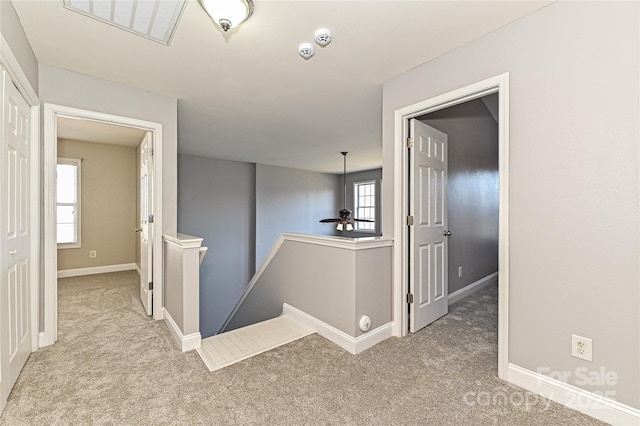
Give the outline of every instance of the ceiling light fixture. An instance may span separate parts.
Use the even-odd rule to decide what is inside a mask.
[[[254,5],[253,0],[199,0],[200,4],[213,21],[218,25],[226,32],[230,29],[235,28],[250,17],[253,13],[254,9]]]

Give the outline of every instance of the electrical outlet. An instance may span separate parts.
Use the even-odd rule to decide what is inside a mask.
[[[592,339],[587,338],[575,335],[572,335],[572,356],[591,362],[592,362]]]
[[[458,275],[459,279],[461,276],[462,278],[463,272],[462,266],[459,266],[458,271]]]
[[[97,256],[97,252],[95,250],[91,250],[89,253],[89,257],[92,258],[96,258]]]

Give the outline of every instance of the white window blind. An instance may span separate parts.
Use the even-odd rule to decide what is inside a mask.
[[[375,181],[367,181],[365,182],[354,182],[354,189],[355,213],[355,218],[362,219],[375,220],[375,212],[376,208],[375,203]],[[355,231],[364,231],[375,232],[375,222],[355,222]]]
[[[57,238],[57,242],[60,248],[76,248],[81,246],[80,235],[80,201],[81,159],[58,158],[57,167],[56,206]]]

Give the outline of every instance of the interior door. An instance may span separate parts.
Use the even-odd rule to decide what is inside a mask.
[[[153,142],[151,132],[148,132],[140,145],[140,209],[139,227],[140,243],[140,294],[141,300],[147,315],[152,315],[153,279],[153,270],[152,266],[153,262],[153,201],[152,197],[153,191]]]
[[[413,225],[409,225],[409,289],[414,301],[409,304],[410,331],[415,332],[428,325],[448,312],[448,293],[447,260],[448,243],[446,190],[447,184],[447,135],[413,118],[410,122],[410,130],[414,145],[409,150],[410,173],[409,180],[410,201],[409,206],[410,214],[413,218]]]
[[[0,357],[1,403],[3,408],[14,385],[32,350],[31,343],[30,280],[30,240],[29,206],[30,184],[29,180],[30,154],[30,111],[27,103],[12,82],[9,76],[2,69],[2,130],[1,165],[2,181],[1,198],[2,214],[0,218],[2,270],[0,297]]]

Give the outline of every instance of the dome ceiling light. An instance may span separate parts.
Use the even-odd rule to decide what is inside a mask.
[[[224,32],[236,27],[249,18],[253,14],[254,8],[253,0],[199,0],[200,4],[213,21],[222,28]]]

